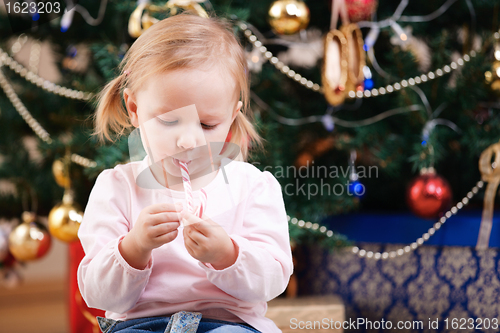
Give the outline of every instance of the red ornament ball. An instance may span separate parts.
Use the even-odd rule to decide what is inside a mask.
[[[345,3],[350,21],[355,22],[366,20],[370,19],[371,15],[375,12],[378,4],[377,0],[345,0]]]
[[[407,198],[407,204],[414,214],[420,217],[428,219],[436,218],[450,208],[452,200],[452,192],[449,183],[442,177],[431,171],[427,173],[422,174],[411,181],[408,187],[406,198]]]
[[[14,256],[9,252],[8,252],[5,259],[1,262],[0,266],[2,266],[5,268],[9,268],[13,267],[16,262],[16,260]]]

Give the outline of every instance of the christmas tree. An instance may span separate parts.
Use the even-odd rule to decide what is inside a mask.
[[[322,240],[330,247],[346,245],[346,238],[320,226],[326,216],[358,211],[404,211],[409,207],[405,197],[408,184],[420,171],[433,169],[450,184],[450,197],[462,198],[480,178],[478,159],[482,151],[500,138],[498,94],[500,90],[500,37],[498,33],[498,3],[494,1],[401,2],[347,1],[339,16],[332,19],[338,8],[329,1],[239,1],[214,0],[200,3],[195,0],[186,7],[175,6],[174,2],[81,1],[64,15],[22,15],[13,13],[15,3],[7,1],[0,8],[1,85],[0,100],[0,179],[4,189],[0,194],[0,216],[7,218],[20,217],[22,212],[34,210],[38,215],[47,216],[62,199],[66,189],[66,204],[84,207],[96,176],[105,169],[130,160],[126,136],[102,146],[92,135],[93,96],[118,73],[118,65],[132,43],[147,25],[180,11],[196,8],[195,14],[222,17],[231,24],[248,56],[254,117],[259,132],[265,140],[265,150],[256,150],[249,161],[262,170],[269,170],[280,182],[290,220],[291,238],[297,242]],[[50,48],[58,74],[56,83],[38,75],[40,50]],[[142,23],[133,32],[128,28],[134,13]],[[29,60],[16,58],[28,46]],[[54,181],[53,169],[58,167],[60,180]],[[442,213],[445,206],[439,206],[432,216]],[[482,206],[479,197],[473,204]]]

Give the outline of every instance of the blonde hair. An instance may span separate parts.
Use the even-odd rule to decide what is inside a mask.
[[[123,105],[122,96],[123,90],[127,87],[136,92],[150,76],[168,71],[179,69],[187,69],[205,68],[209,65],[217,65],[235,79],[237,87],[243,106],[230,127],[231,135],[230,142],[240,145],[243,160],[247,160],[249,153],[249,146],[261,146],[262,140],[252,124],[249,106],[249,74],[246,58],[240,44],[234,35],[231,26],[214,17],[204,18],[191,14],[183,13],[165,19],[155,24],[145,31],[132,45],[125,55],[119,66],[120,73],[116,78],[109,82],[97,96],[97,109],[94,115],[95,128],[94,133],[102,143],[106,139],[113,141],[126,133],[132,126],[127,111]]]

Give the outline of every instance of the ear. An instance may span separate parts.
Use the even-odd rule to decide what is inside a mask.
[[[242,102],[240,101],[238,101],[235,109],[233,113],[231,124],[233,122],[238,114],[239,111],[240,113],[242,106]]]
[[[123,94],[126,108],[130,118],[131,122],[134,127],[139,127],[139,122],[137,112],[137,101],[134,94],[132,92],[129,88],[125,88]]]

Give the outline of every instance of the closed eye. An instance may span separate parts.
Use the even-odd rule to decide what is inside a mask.
[[[175,121],[170,121],[162,120],[161,118],[157,117],[155,118],[161,123],[165,125],[170,126],[174,125],[179,122],[177,120]]]
[[[208,125],[201,123],[201,124],[204,129],[209,130],[213,129],[218,125]]]

